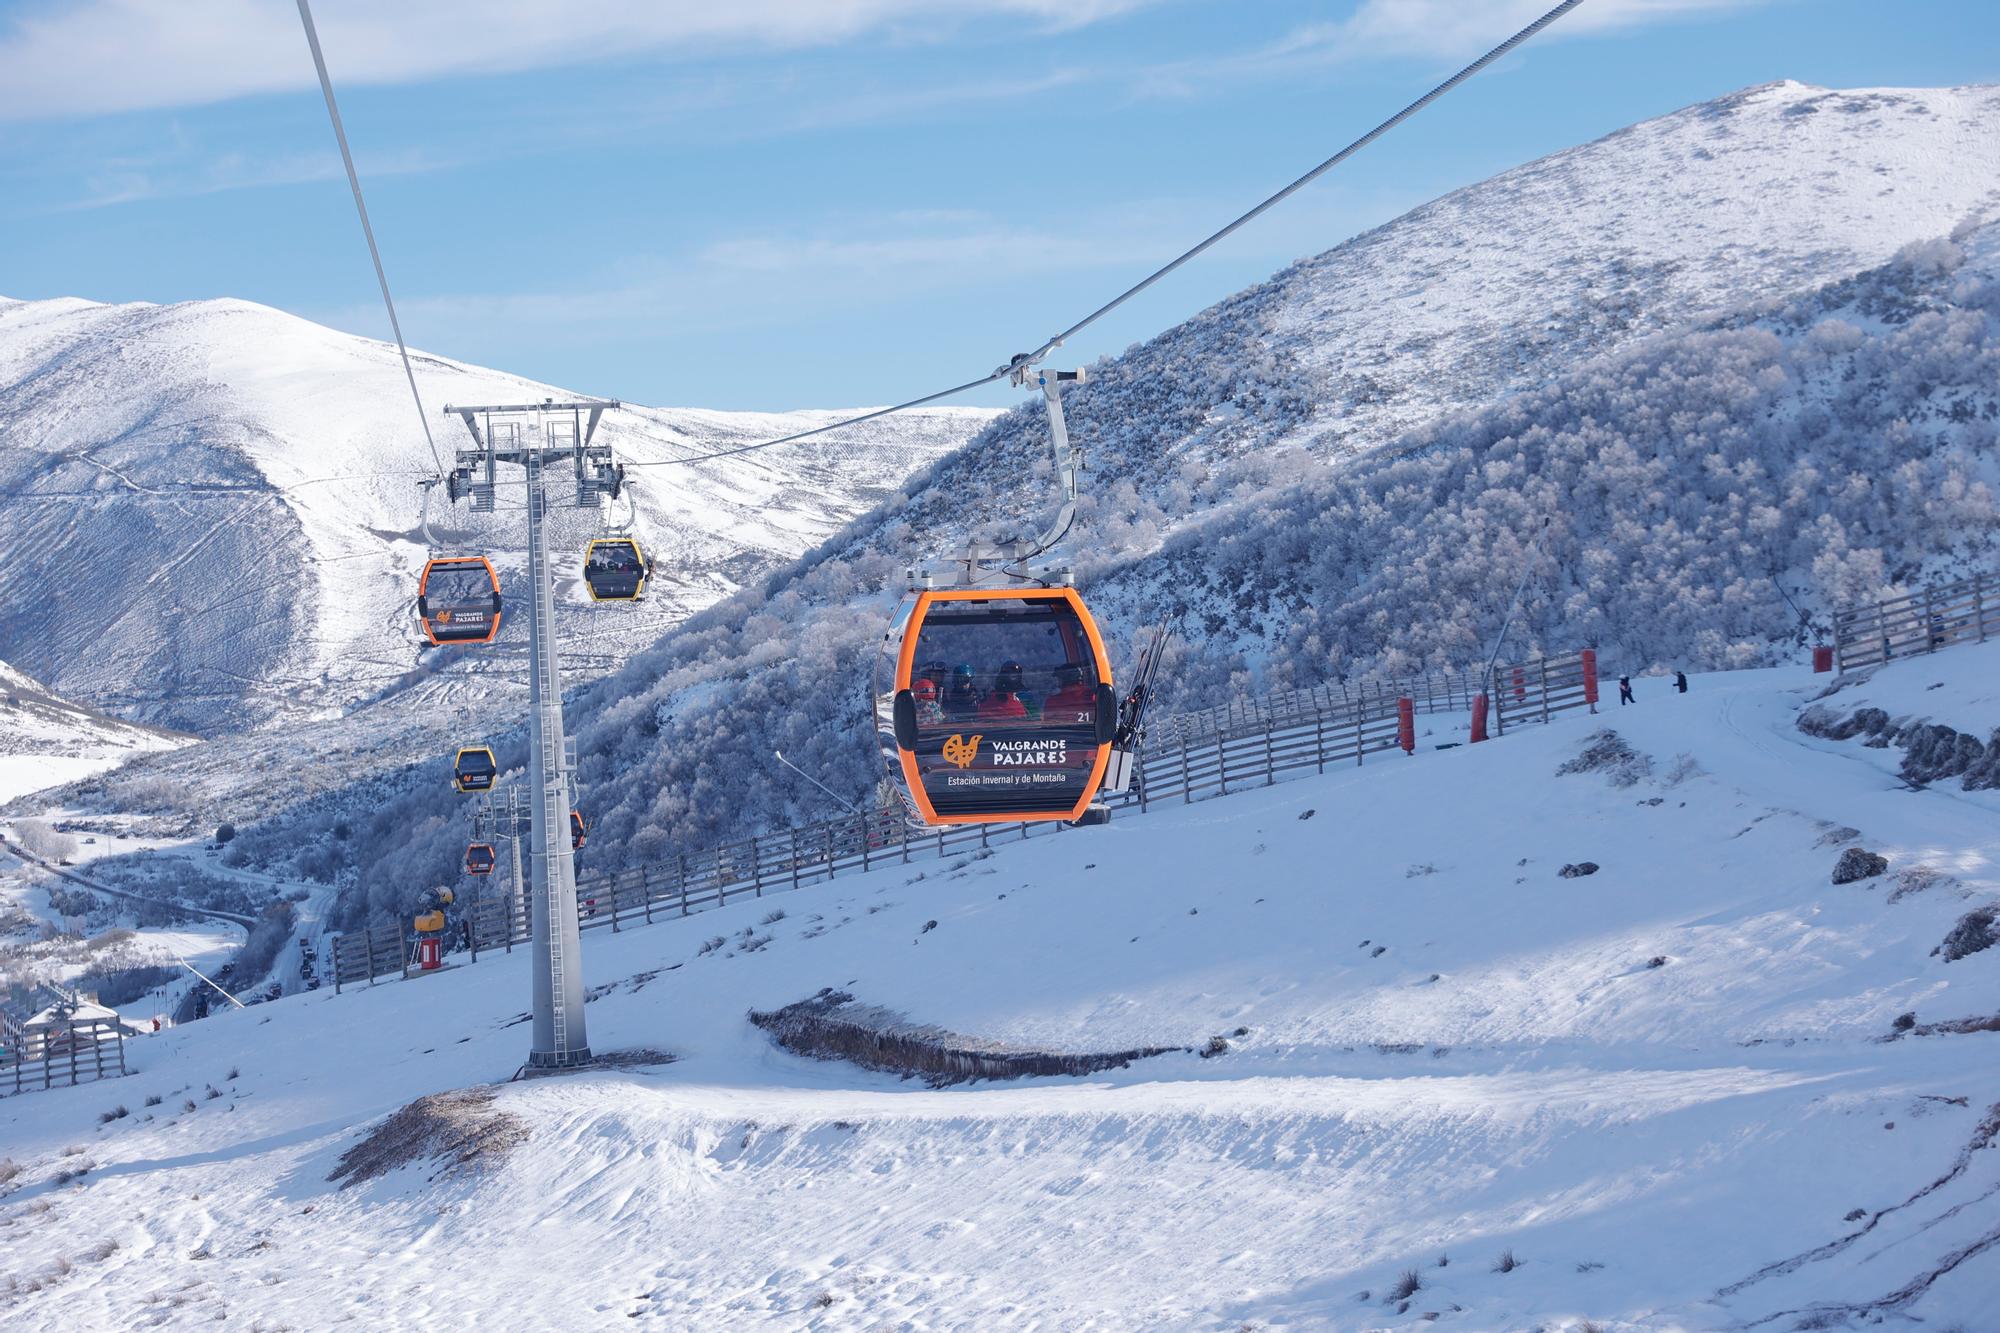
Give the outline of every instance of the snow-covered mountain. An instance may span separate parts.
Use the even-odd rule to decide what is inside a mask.
[[[1065,400],[1091,470],[1075,549],[1116,644],[1173,609],[1189,612],[1168,686],[1191,704],[1239,690],[1482,659],[1542,521],[1555,528],[1517,651],[1603,639],[1635,670],[1658,661],[1737,666],[1793,641],[1799,620],[1787,597],[1813,612],[1949,557],[1976,558],[1993,543],[1997,240],[1978,220],[2000,209],[2000,89],[1829,92],[1788,83],[1764,86],[1670,115],[1467,188],[1291,269],[1101,366]],[[639,839],[643,855],[732,836],[745,822],[827,814],[813,793],[763,762],[773,746],[856,796],[869,790],[875,765],[860,706],[831,707],[826,682],[861,682],[903,568],[994,513],[1025,519],[1045,504],[1045,424],[1031,409],[1011,413],[811,556],[794,576],[721,605],[590,695],[581,726],[586,779],[608,798],[603,853]],[[1706,512],[1733,484],[1736,509]]]
[[[138,1039],[133,1078],[0,1100],[0,1285],[19,1330],[201,1326],[575,1328],[1395,1330],[1987,1329],[2000,1279],[2000,1099],[1999,792],[1905,786],[1895,751],[1813,736],[1797,724],[1827,679],[1797,668],[1698,676],[1684,697],[1641,685],[1640,705],[1514,731],[1492,744],[1419,752],[1088,829],[898,864],[695,916],[588,933],[580,957],[593,1051],[619,1061],[564,1077],[512,1079],[528,1045],[529,951],[519,949],[418,979],[301,995]],[[843,1015],[958,1050],[1128,1059],[1088,1075],[942,1085],[785,1050],[749,1018],[839,993]],[[1990,730],[2000,643],[1898,663],[1821,707],[1873,704]]]
[[[61,697],[4,661],[0,661],[0,805],[21,793],[72,780],[98,770],[114,766],[136,755],[170,749],[189,743],[193,738],[151,727],[127,723]]]
[[[1999,249],[1981,218],[2000,209],[2000,89],[1833,91],[1774,83],[1679,112],[1471,186],[1305,262],[1100,365],[1065,400],[1091,469],[1074,547],[1122,663],[1135,630],[1176,609],[1189,612],[1166,682],[1181,703],[1202,704],[1234,691],[1482,660],[1537,533],[1551,525],[1513,652],[1599,640],[1625,665],[1741,665],[1780,653],[1828,603],[1991,549]],[[871,655],[910,560],[938,555],[969,530],[1023,525],[1052,500],[1040,407],[1006,415],[792,567],[702,612],[614,677],[579,694],[572,713],[596,866],[622,866],[832,811],[824,797],[773,763],[773,748],[856,799],[871,791],[877,768],[863,702]],[[443,733],[398,747],[399,769],[370,778],[369,738],[330,729],[270,738],[253,758],[197,753],[141,769],[194,773],[184,791],[224,793],[238,822],[263,772],[334,760],[295,789],[301,802],[241,839],[242,855],[365,888],[347,912],[390,911],[409,887],[451,875],[466,839],[463,812],[440,777]],[[464,719],[502,747],[520,744],[506,712]]]
[[[58,689],[124,715],[208,732],[274,717],[327,716],[421,680],[428,707],[482,698],[475,667],[426,662],[409,609],[424,556],[417,482],[434,472],[393,346],[336,332],[252,302],[215,299],[167,306],[0,300],[0,519],[10,534],[0,553],[0,650]],[[914,467],[960,444],[992,416],[981,409],[945,409],[907,415],[799,446],[689,467],[633,469],[637,533],[656,565],[645,604],[593,610],[578,580],[582,548],[599,519],[579,512],[561,515],[558,538],[576,548],[564,564],[563,629],[584,675],[602,672],[686,617],[795,556],[876,501]],[[648,464],[820,425],[839,413],[729,413],[632,407],[607,415],[599,434],[628,463]],[[469,443],[446,403],[516,403],[577,396],[561,389],[426,354],[414,362],[441,452]],[[520,574],[519,504],[485,519],[436,522],[439,535],[496,552],[504,574]],[[510,654],[511,634],[488,660]]]

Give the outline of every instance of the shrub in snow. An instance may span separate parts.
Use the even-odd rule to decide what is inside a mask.
[[[1663,782],[1669,787],[1679,785],[1695,777],[1702,776],[1705,772],[1692,755],[1684,753],[1676,756],[1663,778]]]
[[[62,862],[75,854],[79,845],[73,835],[56,830],[42,819],[24,819],[16,822],[15,834],[22,847],[34,856],[47,860]]]
[[[1596,863],[1587,861],[1562,866],[1558,873],[1560,877],[1571,879],[1595,874],[1600,868]]]
[[[1887,871],[1888,865],[1886,858],[1860,848],[1848,848],[1840,857],[1832,873],[1831,879],[1833,884],[1840,885],[1878,876]]]
[[[1614,731],[1606,729],[1593,734],[1578,755],[1558,766],[1558,776],[1586,773],[1603,773],[1614,788],[1627,788],[1650,776],[1652,765],[1650,758],[1636,751]]]
[[[222,845],[230,842],[237,836],[235,826],[231,823],[226,822],[219,825],[215,831],[214,840],[217,845]]]
[[[1493,1266],[1493,1272],[1508,1273],[1513,1271],[1520,1266],[1519,1262],[1511,1248],[1503,1251]]]

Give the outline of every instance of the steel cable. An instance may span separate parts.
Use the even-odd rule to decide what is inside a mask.
[[[423,432],[441,480],[447,471],[434,439],[415,379],[409,354],[365,203],[308,0],[297,0],[297,5],[358,214]]]
[[[1344,161],[1498,59],[1506,55],[1582,4],[1584,0],[1563,0],[1548,11],[1325,160],[1036,348],[1033,352],[1019,354],[986,376],[905,402],[771,440],[681,458],[627,464],[632,467],[687,465],[754,452],[848,427],[927,404],[1009,377],[1019,367],[1035,365],[1070,337],[1093,324]]]

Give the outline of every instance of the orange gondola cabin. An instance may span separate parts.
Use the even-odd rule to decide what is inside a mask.
[[[876,725],[882,755],[913,816],[930,825],[1084,819],[1105,777],[1119,715],[1108,658],[1098,629],[1073,587],[915,591],[902,603],[883,640],[876,681]]]
[[[429,642],[435,646],[492,643],[500,627],[502,598],[497,574],[489,560],[481,556],[433,558],[425,563],[417,599],[418,614]]]

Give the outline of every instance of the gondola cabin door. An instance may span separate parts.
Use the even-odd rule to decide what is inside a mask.
[[[1108,658],[1097,629],[1075,589],[1058,587],[1017,590],[967,589],[914,592],[899,609],[885,636],[876,674],[877,733],[885,762],[912,813],[929,825],[1081,819],[1099,790],[1108,760],[1117,711]]]

